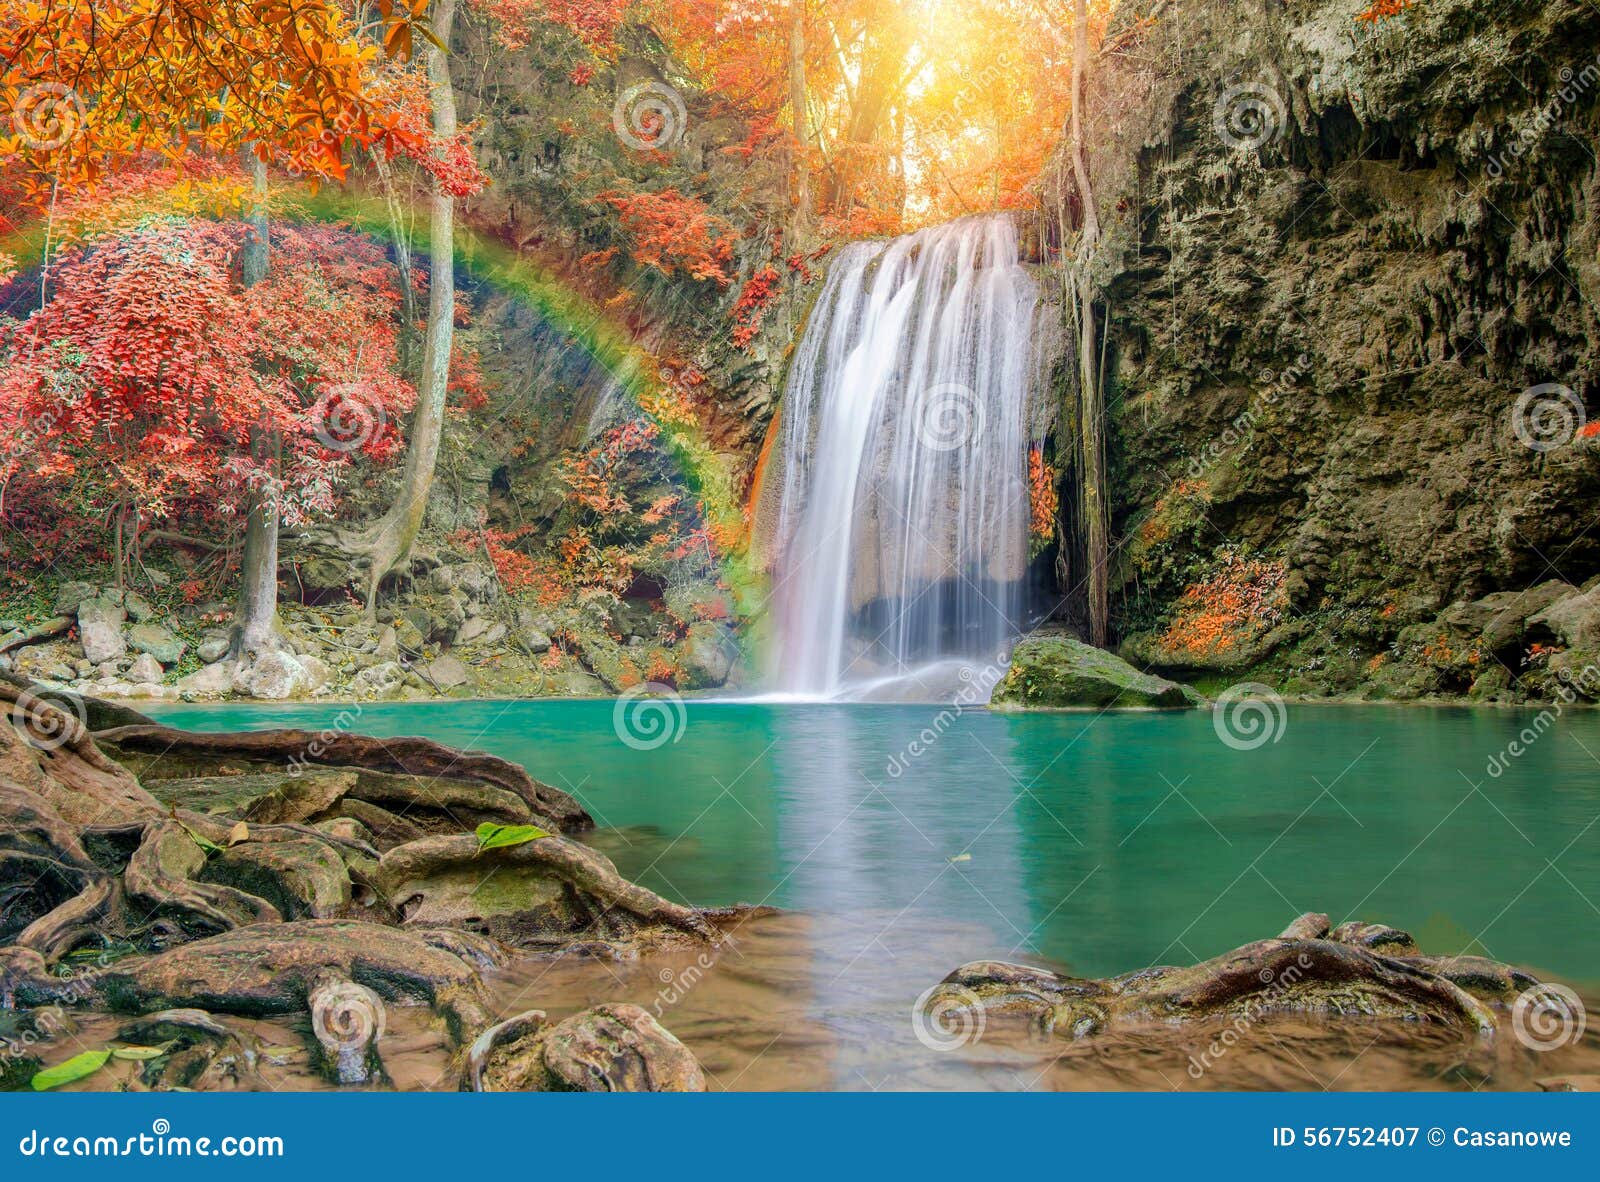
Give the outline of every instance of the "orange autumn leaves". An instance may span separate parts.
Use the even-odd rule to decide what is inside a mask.
[[[85,186],[119,165],[151,154],[174,162],[197,152],[225,156],[249,145],[261,156],[308,177],[344,177],[346,148],[385,144],[404,129],[378,44],[364,37],[344,5],[335,0],[1,0],[6,16],[0,27],[0,107],[12,116],[0,130],[0,157],[21,173],[20,194],[40,205],[44,191]],[[422,29],[427,0],[380,1],[377,26],[392,53],[408,47],[412,28]]]
[[[1415,0],[1376,0],[1369,7],[1357,16],[1358,21],[1375,24],[1381,21],[1397,16],[1402,12],[1413,6]]]
[[[1218,567],[1210,577],[1188,588],[1180,598],[1175,617],[1157,642],[1163,653],[1173,657],[1208,660],[1226,657],[1279,623],[1288,605],[1286,564],[1280,561],[1246,558],[1234,551],[1224,552]]]

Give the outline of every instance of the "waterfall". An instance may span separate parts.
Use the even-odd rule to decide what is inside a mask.
[[[1027,414],[1034,368],[1032,342],[1038,291],[1019,259],[1015,226],[1007,216],[969,218],[888,241],[859,242],[844,248],[831,267],[791,366],[783,400],[773,481],[779,489],[772,534],[776,644],[772,683],[781,694],[812,698],[912,697],[949,698],[971,669],[996,670],[1021,622],[1028,551]]]

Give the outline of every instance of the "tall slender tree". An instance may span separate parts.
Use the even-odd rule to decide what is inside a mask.
[[[1080,230],[1076,261],[1070,269],[1077,329],[1077,368],[1080,406],[1078,451],[1080,460],[1081,514],[1088,562],[1088,607],[1090,638],[1094,645],[1104,646],[1108,639],[1109,524],[1105,482],[1104,400],[1095,315],[1094,268],[1101,232],[1085,133],[1086,80],[1089,67],[1088,0],[1075,0],[1069,151],[1080,212]]]
[[[429,305],[417,406],[408,434],[408,448],[399,492],[392,508],[376,525],[371,539],[370,566],[366,602],[369,613],[375,608],[378,589],[385,576],[409,556],[424,520],[439,453],[447,398],[455,319],[454,242],[455,194],[448,178],[434,172],[430,177],[430,239],[432,263],[429,286]],[[433,138],[440,145],[453,143],[457,135],[457,115],[448,52],[456,10],[456,0],[433,0],[430,13],[431,35],[425,55],[431,111]]]

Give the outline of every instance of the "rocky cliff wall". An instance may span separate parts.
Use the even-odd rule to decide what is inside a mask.
[[[1145,664],[1236,679],[1248,670],[1281,687],[1314,694],[1549,696],[1593,658],[1594,618],[1574,608],[1565,627],[1540,613],[1594,583],[1600,571],[1600,440],[1583,432],[1597,410],[1597,127],[1600,123],[1600,12],[1580,0],[1427,0],[1379,27],[1356,21],[1360,0],[1222,0],[1132,6],[1121,15],[1117,50],[1100,59],[1093,162],[1102,208],[1114,211],[1104,304],[1109,320],[1117,622],[1127,650]]]

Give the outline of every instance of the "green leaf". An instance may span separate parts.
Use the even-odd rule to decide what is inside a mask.
[[[41,1071],[33,1076],[31,1085],[34,1091],[46,1091],[86,1078],[101,1069],[112,1055],[108,1049],[83,1052],[55,1066]]]
[[[486,822],[477,827],[476,834],[479,842],[478,853],[490,849],[520,845],[535,840],[553,835],[533,825],[502,825]]]
[[[146,1061],[155,1059],[167,1053],[167,1047],[124,1046],[112,1048],[111,1053],[112,1057],[119,1060],[132,1061]]]
[[[208,854],[224,852],[223,848],[185,825],[181,825],[183,829],[200,848]]]

